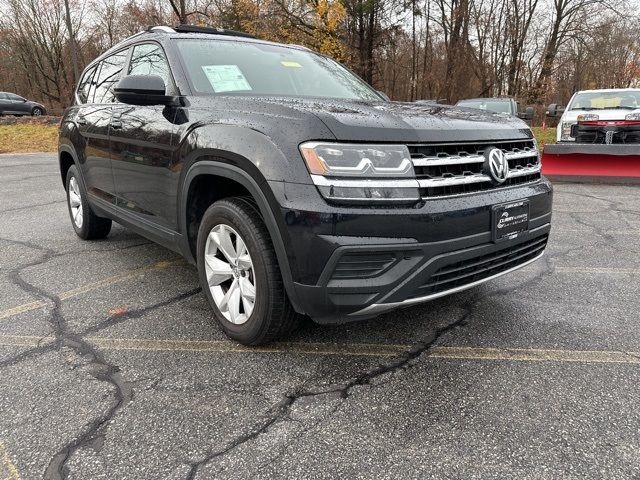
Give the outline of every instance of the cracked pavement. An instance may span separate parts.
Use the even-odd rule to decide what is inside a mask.
[[[0,155],[0,478],[105,479],[308,478],[640,478],[640,314],[640,187],[557,184],[553,228],[546,257],[525,269],[462,293],[365,322],[327,328],[307,323],[284,344],[253,350],[230,343],[212,321],[208,306],[198,287],[195,269],[171,252],[119,226],[104,241],[84,242],[76,237],[69,221],[55,155]]]

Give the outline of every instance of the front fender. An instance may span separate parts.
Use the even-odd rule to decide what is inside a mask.
[[[184,140],[179,153],[182,165],[178,196],[178,223],[181,234],[181,249],[190,262],[195,263],[188,241],[186,216],[189,187],[194,179],[200,175],[216,175],[235,181],[245,187],[254,198],[272,240],[285,287],[290,300],[297,311],[303,313],[297,298],[293,283],[298,274],[289,236],[279,204],[267,181],[276,178],[282,181],[292,170],[291,164],[282,152],[263,134],[246,128],[223,125],[209,125],[193,130]]]

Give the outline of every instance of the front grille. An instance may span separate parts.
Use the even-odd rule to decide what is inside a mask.
[[[349,253],[342,256],[339,260],[332,275],[332,279],[365,278],[370,278],[375,277],[381,274],[396,263],[396,257],[394,253],[390,252],[381,252],[377,253]]]
[[[442,267],[429,277],[426,282],[413,293],[410,298],[417,298],[432,295],[476,282],[506,271],[524,263],[536,257],[545,249],[548,237],[547,235],[478,257],[456,262]]]
[[[461,144],[408,145],[409,149],[420,188],[420,193],[423,198],[431,198],[441,196],[457,195],[500,188],[532,182],[538,180],[541,176],[540,171],[541,167],[537,150],[533,140],[520,141]],[[488,147],[497,147],[503,150],[509,163],[509,176],[505,182],[497,186],[492,183],[490,177],[483,172],[483,165],[485,161],[484,153]]]

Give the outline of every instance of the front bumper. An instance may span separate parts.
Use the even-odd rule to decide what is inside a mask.
[[[298,269],[293,273],[295,293],[300,311],[320,323],[339,323],[372,317],[390,309],[415,304],[469,288],[519,268],[540,257],[545,247],[550,228],[552,192],[550,184],[544,179],[533,184],[490,192],[428,201],[413,209],[359,209],[329,206],[312,195],[297,196],[289,184],[286,198],[298,207],[309,201],[307,210],[281,208],[290,242],[288,248],[290,263]],[[493,243],[491,236],[491,205],[525,198],[530,202],[529,230],[510,240]]]
[[[331,258],[318,285],[314,286],[295,284],[298,298],[303,299],[306,306],[306,313],[319,323],[339,323],[369,318],[396,308],[418,304],[473,287],[528,265],[543,255],[550,229],[550,215],[532,220],[531,224],[539,225],[509,241],[494,243],[483,234],[449,241],[420,244],[370,245],[339,247]],[[380,258],[381,253],[387,253],[393,260],[386,265],[382,262],[369,262],[370,268],[379,268],[375,275],[365,278],[344,278],[344,259],[358,258],[363,262],[368,258]]]

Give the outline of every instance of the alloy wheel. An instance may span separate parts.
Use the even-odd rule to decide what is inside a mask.
[[[229,322],[238,325],[248,322],[255,305],[256,289],[256,280],[253,263],[245,242],[235,229],[225,224],[218,224],[211,229],[206,241],[204,256],[206,277],[211,294],[218,309]]]
[[[72,218],[74,223],[78,229],[81,229],[83,224],[83,208],[81,198],[80,189],[76,177],[71,177],[69,183],[69,187],[68,200]]]

